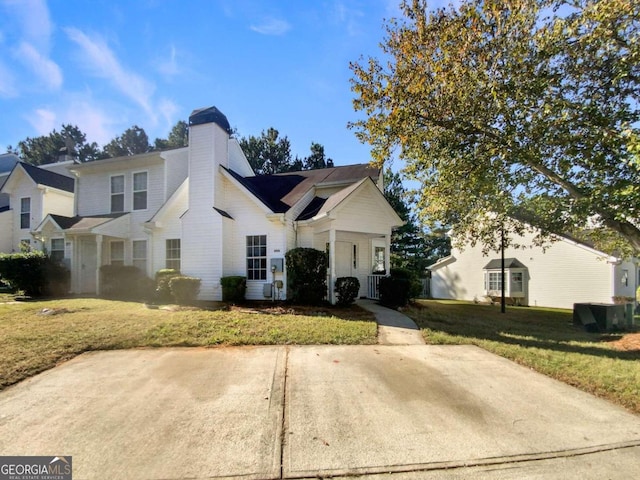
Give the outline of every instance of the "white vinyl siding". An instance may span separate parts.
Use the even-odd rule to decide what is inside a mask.
[[[533,246],[522,249],[508,247],[505,251],[505,258],[516,258],[527,267],[523,275],[523,297],[528,305],[573,309],[573,304],[583,302],[612,303],[613,267],[608,261],[608,257],[594,250],[571,241],[562,239],[548,245],[545,250],[533,245],[533,234],[528,233],[515,239],[519,244]],[[482,245],[465,245],[463,249],[453,248],[451,253],[452,259],[432,269],[431,289],[433,298],[453,298],[463,300],[483,300],[486,293],[484,276],[487,272],[484,268],[490,259],[500,255],[499,252],[490,252],[486,257],[482,252]]]

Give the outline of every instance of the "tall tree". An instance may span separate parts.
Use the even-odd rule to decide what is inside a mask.
[[[320,169],[329,167],[333,167],[333,160],[325,156],[324,146],[315,142],[312,142],[310,148],[311,152],[309,156],[305,157],[303,161],[303,169],[307,170],[316,169]]]
[[[50,134],[37,137],[29,137],[18,143],[16,151],[22,161],[35,165],[40,165],[58,162],[62,154],[66,155],[81,162],[91,161],[101,158],[101,153],[98,146],[95,142],[87,143],[86,136],[78,127],[63,123],[62,128],[59,132],[54,129]]]
[[[241,147],[254,171],[257,174],[271,174],[292,171],[293,167],[290,142],[286,136],[279,138],[279,131],[270,126],[266,131],[262,131],[259,137],[251,136],[241,138],[239,142]]]
[[[156,138],[154,144],[154,149],[158,150],[184,147],[188,146],[189,137],[188,136],[188,124],[184,121],[180,119],[172,128],[167,139]]]
[[[408,192],[404,187],[399,173],[394,173],[390,168],[386,168],[384,172],[385,185],[384,190],[384,196],[405,223],[401,226],[394,229],[391,236],[391,264],[393,268],[405,268],[413,271],[420,275],[424,275],[426,267],[450,253],[450,243],[442,228],[428,233],[424,231],[413,212],[413,205]]]
[[[395,152],[407,162],[406,173],[423,184],[418,204],[422,214],[443,224],[454,225],[461,241],[481,239],[492,248],[498,247],[500,229],[519,229],[512,217],[524,218],[543,232],[590,234],[599,244],[637,254],[640,250],[640,3],[632,0],[463,0],[457,6],[428,12],[425,0],[403,1],[403,18],[389,21],[383,47],[384,61],[372,58],[352,64],[355,109],[367,113],[367,118],[352,124],[361,140],[370,143],[375,160],[381,164]]]
[[[149,152],[151,148],[148,137],[144,129],[135,125],[125,130],[122,135],[118,136],[109,142],[104,148],[104,152],[110,157],[129,156]]]

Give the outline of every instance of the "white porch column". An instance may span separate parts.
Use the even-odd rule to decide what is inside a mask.
[[[79,250],[80,251],[78,236],[70,236],[66,237],[65,235],[65,239],[68,238],[72,245],[71,258],[71,293],[80,293],[80,284],[81,266]]]
[[[329,289],[329,293],[328,297],[331,304],[335,304],[335,297],[334,288],[336,277],[336,264],[335,260],[336,254],[336,230],[332,227],[329,232],[329,263],[330,275],[328,289]]]
[[[385,270],[387,275],[390,275],[390,235],[385,235]]]
[[[102,264],[102,253],[103,235],[96,235],[96,246],[97,250],[96,255],[96,296],[100,295],[101,291],[100,274],[100,267]]]

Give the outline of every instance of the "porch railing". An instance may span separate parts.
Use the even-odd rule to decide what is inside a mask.
[[[377,300],[379,300],[379,289],[380,279],[386,275],[367,275],[367,298]]]

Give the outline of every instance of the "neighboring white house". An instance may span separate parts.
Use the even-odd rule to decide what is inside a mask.
[[[57,239],[45,245],[32,236],[32,231],[50,213],[62,215],[73,215],[74,209],[74,180],[67,168],[74,163],[70,161],[46,165],[38,167],[18,161],[14,163],[13,168],[7,173],[0,174],[0,252],[8,253],[20,251],[22,245],[26,245],[38,249],[45,248],[55,256],[60,257],[63,244],[62,235]]]
[[[573,308],[573,304],[586,302],[613,303],[615,296],[633,297],[640,281],[637,259],[633,261],[624,260],[607,254],[574,240],[559,237],[544,249],[533,244],[534,233],[526,233],[513,239],[518,245],[532,245],[524,249],[509,247],[505,248],[505,296],[522,305],[564,308]],[[501,267],[501,252],[495,252],[487,256],[482,254],[482,245],[478,244],[474,247],[467,245],[463,249],[453,248],[450,256],[441,259],[429,268],[431,272],[431,296],[435,298],[483,301],[488,296],[497,297],[501,295],[502,282]]]
[[[162,268],[177,268],[184,274],[202,279],[200,299],[221,300],[220,277],[240,274],[248,278],[247,299],[264,299],[265,285],[281,279],[285,287],[276,292],[279,298],[286,298],[286,277],[285,252],[296,247],[309,247],[329,251],[329,294],[332,301],[335,278],[342,276],[357,276],[361,284],[360,296],[373,295],[369,290],[372,272],[383,269],[389,271],[390,230],[403,223],[384,197],[381,171],[363,164],[256,177],[236,139],[232,137],[228,120],[219,110],[213,107],[194,111],[189,120],[189,147],[72,165],[68,168],[76,178],[75,213],[50,212],[39,225],[31,225],[33,236],[47,246],[64,238],[64,256],[71,268],[71,288],[74,293],[100,293],[99,267],[106,264],[135,265],[151,277]]]

